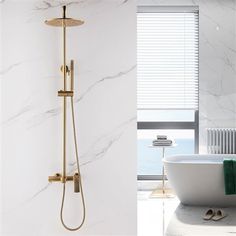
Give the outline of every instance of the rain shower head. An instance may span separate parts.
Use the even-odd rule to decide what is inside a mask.
[[[74,19],[70,18],[54,18],[56,19],[47,20],[46,19],[45,24],[52,26],[61,27],[66,26],[64,27],[78,26],[84,24],[84,21]]]
[[[47,20],[46,19],[45,24],[52,26],[59,27],[66,27],[79,26],[85,23],[84,22],[84,21],[71,18],[67,18],[66,15],[66,6],[63,6],[63,17],[61,18],[56,18],[49,20]]]

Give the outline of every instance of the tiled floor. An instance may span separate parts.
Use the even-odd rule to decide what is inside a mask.
[[[211,236],[215,235],[220,236],[229,236],[236,235],[236,208],[224,208],[225,212],[229,215],[224,219],[218,222],[210,221],[203,221],[202,216],[207,209],[207,207],[198,207],[184,206],[180,204],[177,198],[162,199],[152,198],[148,198],[151,192],[145,191],[138,191],[138,236]]]

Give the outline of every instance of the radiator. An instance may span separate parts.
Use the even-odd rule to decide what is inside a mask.
[[[207,129],[207,150],[209,154],[236,154],[236,128],[211,128]]]

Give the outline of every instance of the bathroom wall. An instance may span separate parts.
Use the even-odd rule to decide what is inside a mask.
[[[206,128],[215,127],[236,127],[236,0],[181,0],[138,0],[138,4],[145,5],[195,5],[199,6],[199,79],[200,89],[199,96],[200,102],[199,106],[200,122],[200,152],[202,153],[206,152]]]
[[[196,4],[199,4],[200,13],[200,151],[205,152],[206,136],[206,128],[213,127],[236,127],[236,0],[227,0],[225,1],[196,1]]]
[[[0,4],[1,18],[1,67],[0,71],[1,79],[1,186],[1,235],[21,236],[86,235],[136,235],[136,2],[132,0],[86,0],[60,1],[56,0],[46,1],[32,1],[2,0]],[[44,25],[44,20],[61,16],[61,7],[64,2],[68,7],[67,16],[83,19],[86,23],[82,26],[68,29],[68,61],[75,58],[75,107],[81,168],[86,200],[87,214],[85,225],[79,232],[73,233],[66,231],[61,225],[59,216],[62,191],[62,185],[58,183],[48,184],[47,177],[61,171],[62,163],[62,99],[57,97],[57,91],[62,89],[62,76],[59,69],[62,63],[62,52],[61,29]],[[74,194],[72,184],[68,183],[67,190],[65,212],[65,221],[70,226],[76,226],[81,218],[81,207],[79,195]],[[67,171],[73,173],[75,165],[71,128],[71,116],[68,112],[68,158]]]

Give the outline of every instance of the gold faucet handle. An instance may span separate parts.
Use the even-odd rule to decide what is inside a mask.
[[[63,179],[63,176],[61,174],[57,173],[53,176],[49,176],[48,179],[49,182],[60,182],[65,183],[67,181],[72,181],[74,180],[74,176],[65,176]]]
[[[67,74],[71,73],[70,72],[69,68],[66,64],[65,69]],[[64,72],[64,65],[62,65],[60,69],[63,74]]]
[[[61,174],[57,173],[53,176],[49,176],[48,179],[49,182],[57,182],[61,181],[61,176],[62,178]]]
[[[75,193],[79,193],[80,191],[80,177],[78,173],[75,173],[73,177],[74,183],[74,191]]]

